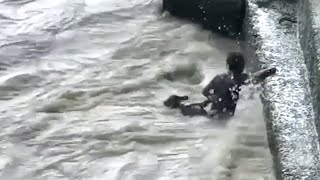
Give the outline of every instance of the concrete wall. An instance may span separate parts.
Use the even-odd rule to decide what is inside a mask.
[[[242,31],[242,26],[245,13],[244,11],[245,7],[245,0],[163,0],[163,10],[170,12],[171,15],[181,18],[190,20],[194,22],[202,25],[202,27],[229,37],[237,37],[238,33]]]
[[[298,2],[298,17],[299,37],[300,43],[302,47],[304,54],[305,61],[309,72],[310,84],[313,99],[313,103],[315,114],[315,120],[318,132],[320,132],[320,68],[320,32],[319,34],[320,28],[320,0],[305,0]]]

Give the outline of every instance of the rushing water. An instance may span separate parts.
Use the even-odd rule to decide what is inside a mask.
[[[267,144],[261,104],[257,92],[252,97],[250,87],[244,90],[235,115],[229,122],[218,122],[203,118],[192,118],[180,116],[180,112],[163,107],[162,101],[173,93],[190,95],[191,102],[204,100],[200,93],[202,88],[215,74],[225,71],[225,60],[227,52],[239,49],[237,43],[209,33],[189,23],[180,21],[169,16],[159,14],[160,1],[143,0],[0,0],[0,127],[0,178],[6,180],[49,180],[53,179],[70,180],[80,179],[91,180],[173,180],[273,180],[271,156]],[[172,81],[167,80],[168,74],[174,77]]]

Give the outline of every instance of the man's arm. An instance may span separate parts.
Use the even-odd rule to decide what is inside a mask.
[[[209,100],[205,100],[204,102],[198,103],[194,103],[187,105],[190,106],[200,106],[202,108],[206,107],[210,102]]]
[[[251,83],[251,81],[250,83],[251,79],[249,75],[245,73],[241,74],[242,76],[242,85],[247,85]]]
[[[211,94],[210,91],[211,90],[213,89],[212,81],[206,86],[205,86],[202,92],[202,94],[206,97],[207,97]]]
[[[268,77],[270,77],[270,76],[275,74],[277,70],[275,69],[277,68],[266,68],[268,69],[264,69],[256,72],[252,74],[250,75],[252,76],[246,75],[248,74],[243,74],[243,83],[241,84],[246,85],[247,85],[251,83],[255,84],[259,83],[263,81]]]
[[[269,68],[258,71],[252,74],[252,80],[257,83],[258,83],[264,80],[268,77],[275,74],[277,70],[277,69],[273,67],[274,68]]]

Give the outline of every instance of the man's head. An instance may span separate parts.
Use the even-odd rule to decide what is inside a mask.
[[[243,55],[239,52],[230,52],[227,57],[226,61],[228,69],[234,73],[242,73],[244,71],[245,65],[245,61]]]

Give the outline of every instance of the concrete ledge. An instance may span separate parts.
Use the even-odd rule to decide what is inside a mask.
[[[310,85],[313,98],[313,103],[315,114],[318,133],[320,132],[320,68],[319,70],[320,64],[320,0],[305,0],[298,2],[298,6],[299,12],[298,11],[299,33],[300,43],[302,47],[304,54],[306,64],[309,71]]]
[[[249,44],[243,48],[249,53],[255,53],[250,57],[256,57],[261,66],[268,67],[275,66],[279,69],[277,75],[266,80],[261,98],[264,106],[264,111],[270,149],[273,155],[276,174],[278,180],[320,180],[319,146],[318,135],[316,131],[315,121],[307,69],[297,33],[297,24],[295,21],[296,15],[297,3],[282,1],[264,1],[267,3],[260,3],[263,1],[252,0],[248,0],[247,9],[247,15],[245,23],[246,38]],[[253,46],[256,49],[252,50]]]

